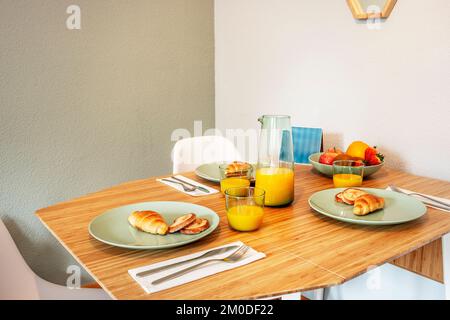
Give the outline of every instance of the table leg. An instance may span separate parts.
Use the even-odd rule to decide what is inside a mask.
[[[450,233],[445,235],[442,238],[442,245],[443,267],[443,277],[445,289],[445,296],[446,300],[450,300]]]
[[[324,290],[326,289],[322,288],[321,289],[317,289],[313,291],[314,296],[314,300],[324,300]]]

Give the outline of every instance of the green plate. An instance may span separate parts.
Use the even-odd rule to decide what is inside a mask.
[[[203,164],[196,168],[195,171],[196,175],[202,178],[210,181],[219,183],[220,181],[220,171],[219,167],[221,163],[206,163],[208,164]],[[253,170],[253,174],[254,176],[256,170],[256,166],[252,164]]]
[[[89,226],[89,231],[92,236],[98,240],[107,244],[129,249],[162,249],[180,246],[196,241],[208,235],[216,229],[219,223],[219,216],[213,211],[206,207],[190,203],[180,202],[160,201],[162,202],[147,202],[128,205],[109,210],[93,219]],[[161,235],[155,235],[139,231],[130,225],[127,220],[129,215],[135,211],[141,211],[145,210],[150,210],[159,212],[169,226],[176,218],[188,213],[194,213],[199,217],[207,219],[211,225],[207,230],[195,235],[186,235],[178,232],[173,234]]]
[[[315,153],[311,155],[310,154],[309,161],[317,171],[329,177],[332,177],[333,173],[333,169],[332,165],[330,165],[319,163],[319,159],[322,153],[323,152],[318,152],[320,153]],[[383,165],[384,165],[384,160],[382,163],[378,165],[366,166],[364,168],[364,177],[367,177],[373,174],[379,170],[380,170]]]
[[[352,213],[353,206],[335,202],[335,195],[346,188],[334,188],[320,191],[313,194],[308,201],[311,208],[320,213],[327,216],[341,221],[358,224],[369,225],[387,225],[398,224],[408,222],[419,218],[426,213],[426,208],[424,204],[418,200],[410,196],[387,190],[370,188],[358,188],[372,194],[385,198],[385,205],[384,209],[369,214],[365,216],[357,216]]]

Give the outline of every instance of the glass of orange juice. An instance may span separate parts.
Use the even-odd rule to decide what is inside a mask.
[[[268,167],[258,168],[256,171],[256,179],[255,186],[266,191],[265,201],[265,205],[270,206],[279,206],[288,204],[292,202],[294,198],[294,170],[290,165],[285,167]]]
[[[225,191],[225,195],[227,215],[228,223],[230,227],[238,231],[250,231],[257,230],[262,225],[264,212],[264,202],[265,192],[263,189],[252,187],[239,187],[235,188],[230,188]]]
[[[362,185],[364,169],[364,165],[361,162],[352,160],[338,160],[333,162],[333,180],[335,188],[344,187],[357,187]]]
[[[252,170],[242,171],[234,171],[232,175],[227,174],[227,169],[229,165],[228,163],[224,163],[219,166],[221,180],[220,181],[221,191],[224,195],[226,190],[230,188],[243,187],[249,187],[252,176]]]

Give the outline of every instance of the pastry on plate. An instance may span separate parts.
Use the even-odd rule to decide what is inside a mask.
[[[351,205],[353,205],[355,200],[359,197],[368,193],[364,191],[359,189],[352,188],[348,188],[343,191],[335,196],[335,200],[339,202],[342,202]]]
[[[161,215],[154,211],[135,211],[128,217],[128,221],[131,225],[139,230],[149,233],[163,235],[167,234],[169,227],[165,222]]]
[[[378,210],[384,208],[385,200],[381,197],[380,197],[370,194],[366,194],[359,197],[354,201],[354,205],[353,212],[355,215],[362,216]]]
[[[361,216],[366,215],[373,212],[383,208],[385,203],[384,199],[375,195],[371,194],[359,189],[352,188],[348,188],[343,191],[336,194],[335,199],[336,202],[342,203],[350,205],[354,205],[353,212],[356,215]]]
[[[340,192],[335,195],[335,200],[340,203],[344,203],[344,201],[342,197],[342,192]]]
[[[248,171],[252,169],[252,166],[248,163],[244,162],[234,161],[228,165],[225,171],[225,175],[228,177],[233,177],[246,175]]]
[[[179,231],[184,234],[189,234],[189,235],[201,233],[203,231],[209,228],[209,221],[206,219],[200,218],[196,218],[196,220],[192,223]]]
[[[174,233],[186,227],[192,223],[195,222],[196,218],[197,218],[195,214],[191,213],[184,215],[175,219],[173,223],[169,227],[169,233]]]

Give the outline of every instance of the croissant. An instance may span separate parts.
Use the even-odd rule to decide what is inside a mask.
[[[362,216],[383,208],[385,203],[383,198],[370,194],[366,194],[357,198],[354,203],[353,213],[356,215]]]
[[[134,211],[128,218],[129,223],[134,227],[142,231],[153,234],[158,234],[163,235],[167,234],[169,228],[159,213],[152,211]]]

